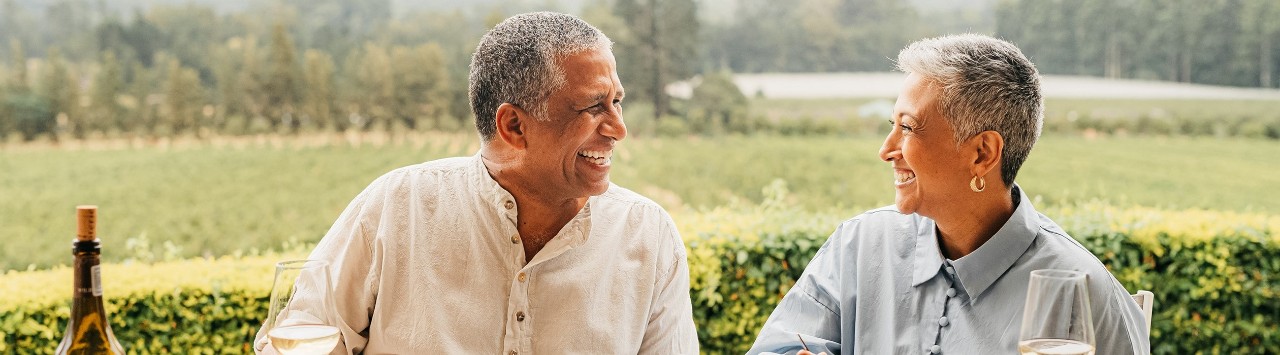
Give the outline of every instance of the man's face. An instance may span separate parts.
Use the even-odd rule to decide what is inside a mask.
[[[527,134],[527,163],[522,167],[541,189],[541,194],[551,199],[568,199],[581,198],[604,193],[609,185],[608,177],[614,145],[627,135],[621,111],[623,92],[612,53],[607,50],[590,50],[560,58],[559,64],[565,75],[565,84],[547,97],[547,119],[530,122]]]

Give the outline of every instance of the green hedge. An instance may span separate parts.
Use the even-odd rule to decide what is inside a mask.
[[[1152,345],[1156,354],[1280,354],[1280,257],[1280,217],[1201,211],[1168,211],[1090,204],[1044,210],[1095,253],[1130,291],[1145,289],[1156,293]],[[827,215],[796,212],[774,197],[762,204],[674,214],[689,248],[695,318],[705,353],[742,353],[749,347],[762,323],[837,223],[850,215]],[[250,353],[249,343],[265,312],[272,262],[282,256],[262,256],[140,264],[108,264],[103,271],[114,331],[132,353]],[[70,294],[70,271],[62,267],[56,270],[13,272],[0,277],[0,353],[50,354],[61,336],[69,312],[66,296]]]

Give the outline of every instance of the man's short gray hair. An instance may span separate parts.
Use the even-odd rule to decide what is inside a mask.
[[[495,120],[496,110],[502,103],[510,103],[530,112],[540,120],[547,120],[547,97],[565,84],[565,74],[559,62],[563,57],[588,50],[611,50],[612,43],[600,30],[574,16],[551,12],[535,12],[513,16],[501,22],[483,36],[471,60],[469,78],[469,96],[478,131],[485,142],[491,140],[496,135]]]
[[[938,110],[954,128],[956,144],[987,130],[998,132],[1005,141],[1001,171],[1002,181],[1011,186],[1018,171],[1041,133],[1043,118],[1043,99],[1040,87],[1040,78],[1033,64],[1011,43],[984,35],[964,34],[925,39],[910,44],[898,54],[897,67],[903,72],[917,74],[941,86],[941,95]]]

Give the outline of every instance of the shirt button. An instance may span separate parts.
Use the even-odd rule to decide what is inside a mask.
[[[511,239],[512,243],[515,244],[519,244],[520,240],[520,239],[518,235],[513,235]]]
[[[527,276],[525,272],[524,274],[523,272],[518,275],[518,279],[521,283],[522,282],[526,281]]]
[[[945,327],[949,325],[949,320],[946,316],[942,316],[939,320],[939,325],[943,327]]]
[[[509,210],[514,208],[514,202],[509,200],[504,203],[504,207]]]
[[[940,346],[935,344],[936,345],[931,346],[929,350],[930,353],[933,354],[940,354],[941,352],[941,348]]]
[[[955,274],[955,270],[953,267],[949,266],[946,267],[946,272],[954,276]]]
[[[949,288],[946,292],[947,297],[955,297],[956,293],[956,290],[953,288]]]
[[[520,322],[522,322],[525,318],[525,316],[523,312],[517,312],[516,316],[516,320]]]

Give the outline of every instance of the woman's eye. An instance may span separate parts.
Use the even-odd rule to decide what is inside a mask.
[[[897,123],[893,120],[889,120],[889,123],[893,126],[895,126],[899,128],[904,132],[909,132],[914,131],[912,127],[906,124],[899,124]]]

